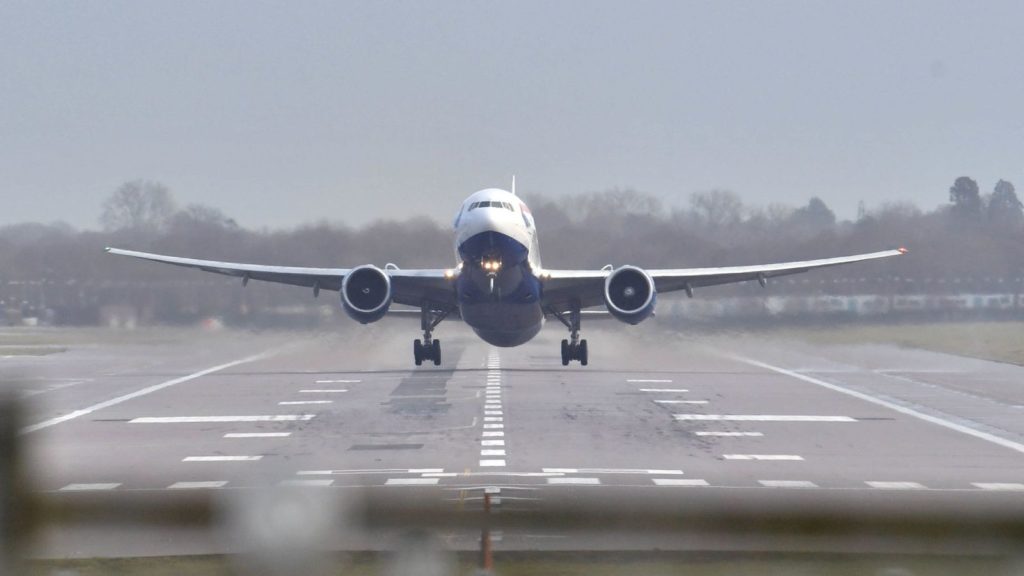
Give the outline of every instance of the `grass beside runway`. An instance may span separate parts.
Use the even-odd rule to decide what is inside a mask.
[[[907,348],[914,348],[1002,362],[1024,365],[1024,322],[1017,321],[993,322],[967,322],[904,324],[863,324],[824,328],[785,328],[771,331],[774,335],[821,344],[891,344]]]

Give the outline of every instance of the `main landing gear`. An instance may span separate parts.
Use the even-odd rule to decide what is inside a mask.
[[[560,320],[570,330],[570,338],[561,340],[561,360],[563,366],[567,366],[571,361],[576,360],[583,366],[588,365],[588,349],[587,340],[579,338],[580,322],[580,308],[578,304],[574,304],[569,311],[560,313],[552,312],[554,316]]]
[[[432,339],[432,330],[450,314],[451,309],[443,310],[436,310],[425,302],[421,307],[421,328],[424,333],[423,341],[417,338],[414,342],[414,357],[415,363],[418,367],[425,361],[432,361],[436,366],[441,364],[441,341]]]

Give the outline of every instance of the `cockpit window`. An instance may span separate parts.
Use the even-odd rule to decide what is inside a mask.
[[[498,201],[481,201],[470,204],[467,211],[471,211],[477,208],[503,208],[512,212],[516,212],[514,208],[510,203]]]

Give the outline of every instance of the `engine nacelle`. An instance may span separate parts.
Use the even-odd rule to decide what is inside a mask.
[[[363,324],[367,324],[380,320],[387,312],[392,300],[392,288],[390,278],[384,271],[372,265],[364,265],[353,269],[346,275],[342,283],[340,294],[343,310],[353,319]]]
[[[622,266],[607,276],[605,281],[604,294],[605,302],[608,310],[614,317],[623,322],[634,325],[641,322],[650,316],[654,312],[656,301],[656,289],[653,279],[642,269],[632,266]]]

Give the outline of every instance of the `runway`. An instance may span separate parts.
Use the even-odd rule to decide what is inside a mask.
[[[535,342],[513,349],[490,348],[453,322],[438,332],[446,354],[442,367],[411,366],[412,325],[390,327],[347,328],[335,333],[169,331],[128,343],[71,345],[66,352],[41,356],[11,356],[0,361],[4,384],[30,402],[22,437],[28,442],[33,488],[41,493],[225,491],[274,486],[412,491],[463,506],[491,487],[499,506],[535,506],[585,491],[658,491],[670,498],[701,499],[703,494],[773,494],[807,491],[844,498],[863,493],[926,493],[953,498],[1024,497],[1024,367],[889,346],[826,346],[737,335],[676,335],[656,326],[586,329],[591,351],[591,366],[560,366],[557,353],[561,331],[550,325]],[[210,550],[202,543],[185,537],[150,543],[95,536],[78,540],[56,539],[51,547],[73,546],[70,555],[149,553],[193,553]],[[558,534],[531,540],[507,541],[506,546],[558,546]]]

